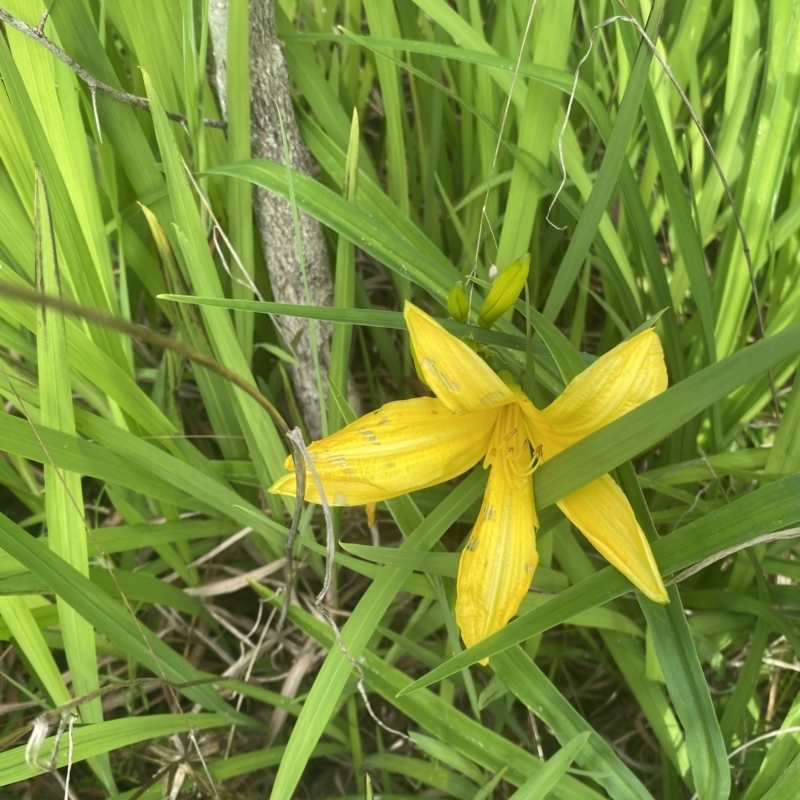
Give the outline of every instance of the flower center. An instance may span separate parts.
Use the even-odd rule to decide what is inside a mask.
[[[536,443],[517,402],[502,406],[499,412],[483,467],[504,464],[513,475],[523,479],[529,478],[541,463],[543,455],[542,445]]]

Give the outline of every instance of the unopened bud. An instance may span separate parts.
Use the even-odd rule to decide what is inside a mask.
[[[447,301],[447,308],[449,316],[457,321],[462,323],[467,321],[469,312],[469,301],[462,282],[457,282],[450,291]]]
[[[529,273],[530,255],[526,254],[509,265],[497,278],[491,287],[479,313],[478,324],[484,328],[490,328],[492,324],[510,309],[511,309],[523,290]]]

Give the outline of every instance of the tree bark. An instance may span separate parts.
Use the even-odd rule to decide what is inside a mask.
[[[291,100],[287,70],[275,23],[274,0],[250,0],[250,46],[252,147],[254,156],[284,164],[280,119],[282,119],[292,168],[311,175],[315,164],[300,135]],[[291,208],[288,202],[265,190],[255,188],[255,211],[274,296],[279,302],[305,304],[306,300],[301,265],[296,246]],[[291,346],[300,363],[292,373],[296,393],[312,438],[319,438],[321,431],[320,409],[308,321],[297,318],[281,317],[279,323],[284,340]],[[330,306],[333,301],[333,286],[327,250],[321,224],[309,215],[299,213],[299,226],[311,305]],[[324,376],[328,370],[332,329],[330,324],[316,322],[316,334],[320,368]]]
[[[249,14],[251,125],[252,156],[283,164],[282,118],[291,164],[294,169],[311,176],[316,164],[300,135],[293,109],[285,60],[276,30],[274,0],[250,0]],[[255,187],[255,215],[275,301],[302,305],[307,303],[300,259],[298,254],[290,203],[259,187]],[[280,316],[276,321],[280,334],[300,364],[290,370],[297,400],[312,438],[319,438],[322,430],[319,401],[308,320]],[[333,285],[328,256],[321,223],[299,211],[299,228],[311,305],[330,306],[333,301]],[[227,0],[212,0],[209,10],[209,25],[216,64],[218,89],[222,108],[226,108],[224,68],[227,50]],[[325,378],[329,364],[332,329],[329,323],[315,322],[317,351],[325,390]]]

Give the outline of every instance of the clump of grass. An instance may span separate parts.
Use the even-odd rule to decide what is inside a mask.
[[[443,319],[451,286],[462,280],[478,303],[492,272],[530,251],[529,283],[514,313],[470,334],[497,364],[516,371],[540,408],[560,393],[570,369],[606,352],[653,317],[664,346],[671,389],[537,470],[540,566],[520,616],[483,650],[462,648],[452,614],[457,558],[481,500],[484,472],[381,504],[372,527],[360,508],[338,513],[332,602],[315,605],[326,570],[323,514],[309,505],[300,516],[294,605],[280,630],[284,549],[293,505],[266,492],[283,470],[287,444],[261,406],[214,373],[173,351],[0,292],[0,492],[0,706],[3,710],[0,785],[13,797],[315,797],[422,797],[794,799],[800,771],[797,601],[800,445],[797,127],[799,31],[794,3],[654,3],[645,10],[605,1],[517,3],[280,0],[276,12],[301,132],[320,169],[313,179],[271,162],[231,161],[226,130],[201,121],[221,118],[206,67],[207,3],[56,3],[43,32],[98,80],[149,100],[149,112],[93,90],[8,16],[36,26],[43,10],[28,0],[2,4],[5,36],[0,36],[0,276],[150,327],[216,359],[258,389],[293,422],[304,424],[288,375],[293,343],[281,341],[269,315],[297,315],[335,323],[325,411],[332,430],[386,401],[422,394],[399,311],[409,299]],[[238,214],[252,184],[281,195],[325,226],[337,289],[332,309],[275,304],[254,228]],[[671,591],[668,608],[652,605],[583,545],[554,502],[611,469],[632,503]],[[244,253],[262,301],[235,280],[209,209]],[[249,88],[240,71],[228,72],[227,113],[248,117]],[[230,0],[229,47],[247,48],[246,2]]]

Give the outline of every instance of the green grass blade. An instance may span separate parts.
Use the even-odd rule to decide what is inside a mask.
[[[710,558],[717,560],[721,554],[740,549],[757,538],[791,526],[800,521],[800,475],[794,475],[762,487],[687,525],[653,544],[653,551],[664,575],[672,574]],[[509,623],[505,628],[453,658],[414,683],[408,691],[414,691],[450,675],[471,664],[502,651],[562,622],[578,613],[609,601],[630,590],[630,586],[620,573],[609,567],[561,593],[534,611]]]
[[[571,739],[553,756],[548,761],[539,773],[531,778],[512,795],[510,800],[543,800],[569,768],[591,736],[591,732],[581,732]]]
[[[36,676],[41,683],[53,707],[65,705],[72,699],[62,677],[61,672],[43,636],[32,611],[27,605],[25,597],[7,596],[0,596],[0,616],[9,633],[35,671]],[[94,640],[92,640],[92,650],[94,650]]]
[[[66,766],[70,755],[75,763],[147,740],[170,736],[176,733],[226,727],[230,722],[225,716],[218,714],[173,714],[151,715],[145,717],[118,719],[85,726],[76,726],[72,732],[72,747],[68,748],[63,738],[59,743],[56,762],[58,768]],[[29,779],[46,771],[43,767],[28,765],[26,761],[26,747],[22,746],[0,754],[0,787]],[[39,754],[40,763],[46,764],[52,756],[56,737],[52,736],[43,741]]]
[[[407,159],[403,126],[403,113],[405,102],[401,92],[399,76],[394,65],[385,59],[377,59],[377,69],[386,122],[386,138],[388,178],[388,193],[403,215],[409,216],[409,192]],[[364,8],[370,29],[380,35],[388,38],[399,37],[399,24],[393,4],[382,3],[378,0],[363,0]]]
[[[250,129],[249,8],[248,0],[231,0],[228,5],[226,65],[227,83],[226,96],[228,128],[228,161],[237,162],[250,158]],[[238,181],[228,181],[228,201],[229,235],[232,246],[252,282],[255,275],[252,190]],[[250,364],[253,350],[253,318],[246,314],[235,314],[234,320],[237,336],[245,363]],[[253,291],[247,286],[247,278],[240,275],[238,280],[231,281],[231,296],[238,299],[250,299]],[[231,266],[235,277],[239,267],[235,260]]]
[[[493,657],[491,664],[496,673],[525,706],[542,719],[553,731],[565,751],[571,742],[582,741],[567,764],[574,758],[582,769],[596,773],[598,781],[615,800],[634,798],[638,800],[651,800],[652,796],[612,749],[588,724],[522,650],[517,646]]]
[[[504,779],[519,787],[544,768],[544,763],[524,749],[459,711],[444,699],[427,691],[409,695],[405,690],[410,686],[410,679],[400,671],[389,666],[372,652],[366,650],[361,659],[364,675],[368,688],[377,692],[386,700],[424,729],[429,736],[435,737],[473,762],[492,772],[507,768]],[[329,650],[337,646],[332,631],[324,624],[297,606],[291,606],[288,618]],[[599,800],[600,795],[592,789],[568,775],[564,775],[553,791],[552,797],[567,800]],[[270,593],[278,604],[281,600]]]
[[[796,796],[798,784],[800,786],[800,754],[793,759],[789,766],[781,773],[778,779],[772,786],[767,793],[763,795],[763,800],[792,800]]]
[[[217,297],[222,297],[222,289],[205,237],[199,214],[188,183],[179,151],[159,98],[145,72],[145,83],[153,110],[153,117],[162,158],[164,163],[170,197],[178,231],[176,235],[195,289],[199,293]],[[265,491],[283,472],[282,464],[285,457],[285,449],[272,422],[255,402],[237,389],[232,390],[250,454]],[[217,359],[252,382],[252,376],[237,341],[230,318],[225,312],[206,309],[203,314]],[[272,498],[270,503],[275,513],[279,513],[280,505]]]
[[[350,311],[355,303],[355,249],[353,243],[340,236],[337,245],[334,296],[334,306],[338,309]],[[328,380],[342,396],[347,397],[352,330],[351,325],[335,325],[332,332],[330,366]],[[357,114],[354,110],[350,139],[345,167],[344,197],[349,202],[355,204],[358,191],[359,127]],[[334,432],[344,426],[344,418],[334,401],[329,408],[329,431]]]
[[[671,698],[685,731],[687,750],[692,767],[692,775],[694,786],[700,800],[725,800],[730,794],[730,774],[725,746],[708,688],[686,620],[679,592],[675,586],[669,588],[670,606],[660,606],[643,598],[641,603],[651,631],[656,655],[663,671]]]
[[[768,256],[766,243],[774,206],[774,199],[779,191],[789,149],[797,123],[797,108],[800,97],[800,84],[789,77],[800,72],[800,27],[797,23],[800,7],[798,0],[769,4],[769,48],[759,107],[752,127],[746,157],[747,170],[739,184],[736,195],[755,270],[759,270]],[[715,281],[716,336],[719,354],[725,356],[733,351],[741,335],[741,327],[752,292],[750,275],[738,231],[735,226],[729,226],[718,262],[725,268]]]
[[[208,677],[195,668],[148,629],[136,621],[127,609],[110,600],[102,590],[4,516],[0,514],[0,545],[4,551],[16,559],[86,620],[136,660],[157,675],[177,684]],[[229,721],[253,727],[253,721],[229,707],[208,684],[183,689],[182,693],[202,706],[225,716]]]
[[[314,217],[376,258],[403,278],[409,278],[444,303],[451,286],[461,277],[459,272],[445,261],[432,259],[427,253],[418,251],[403,239],[399,239],[374,219],[313,179],[294,170],[292,178],[298,208]],[[269,190],[288,200],[289,192],[284,167],[270,162],[254,160],[240,164],[214,168],[209,174],[222,174],[243,179]],[[199,288],[198,293],[207,294]]]
[[[504,221],[496,258],[499,268],[503,269],[521,254],[528,252],[542,186],[518,161],[513,168]],[[531,155],[543,163],[547,163],[554,133],[557,129],[557,118],[561,95],[556,89],[537,87],[538,91],[527,91],[525,106],[519,124],[518,144],[528,150]],[[573,15],[573,2],[545,4],[541,17],[531,29],[533,62],[561,70],[566,66]]]
[[[341,640],[348,653],[349,659],[338,646],[331,649],[308,696],[288,744],[286,757],[277,774],[272,794],[273,800],[289,800],[294,794],[309,757],[334,709],[345,684],[353,669],[352,659],[360,658],[368,641],[406,578],[408,570],[392,567],[384,567],[362,597],[341,631]],[[416,525],[412,523],[410,535],[401,546],[405,549],[429,549],[469,504],[486,477],[480,472],[475,472],[454,490],[447,501],[439,505],[430,517]]]
[[[545,316],[553,321],[561,309],[583,263],[597,228],[611,198],[626,152],[647,80],[652,53],[646,43],[641,43],[629,82],[626,88],[602,164],[587,204],[575,230],[543,310]],[[646,30],[651,42],[657,39],[665,4],[664,0],[654,0]]]
[[[37,341],[42,424],[73,436],[75,428],[69,373],[64,317],[58,310],[39,307],[37,317]],[[80,475],[73,472],[60,471],[47,460],[44,465],[44,484],[46,495],[46,516],[51,551],[83,575],[88,575],[88,552],[84,530],[83,495]],[[66,601],[59,597],[58,602],[60,624],[67,658],[76,696],[90,695],[99,688],[94,632],[91,625]],[[56,252],[56,246],[46,186],[37,166],[35,189],[35,221],[36,285],[41,292],[61,297],[61,278]],[[85,723],[102,723],[103,715],[99,697],[81,706],[81,717]],[[108,791],[115,790],[110,763],[107,758],[101,758],[92,764]]]

